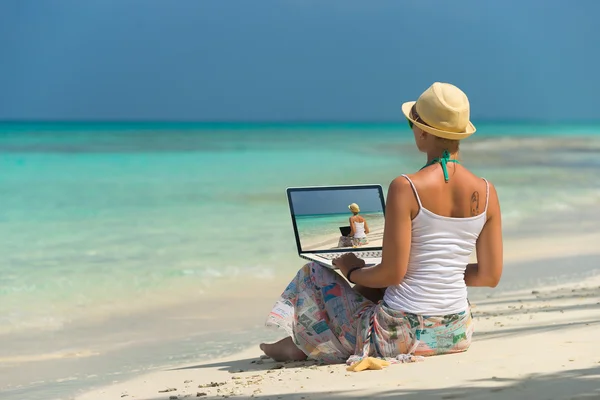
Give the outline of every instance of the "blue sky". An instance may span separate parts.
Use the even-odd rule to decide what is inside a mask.
[[[400,103],[416,98],[432,81],[446,81],[459,85],[471,98],[473,119],[521,119],[551,121],[599,118],[597,95],[600,89],[599,0],[513,0],[493,1],[471,0],[383,0],[375,2],[348,0],[225,0],[45,0],[1,0],[0,5],[0,119],[187,120],[401,120]]]
[[[383,211],[378,189],[346,189],[342,190],[325,190],[292,192],[291,196],[295,215],[341,213],[348,213],[349,218],[351,215],[348,206],[353,202],[358,204],[362,212],[372,211],[373,212],[379,212]]]

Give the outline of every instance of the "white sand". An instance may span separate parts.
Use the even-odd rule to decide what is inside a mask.
[[[466,353],[432,357],[421,363],[393,365],[381,371],[347,372],[344,365],[316,366],[310,363],[282,364],[268,360],[262,361],[257,347],[221,360],[212,360],[174,370],[157,372],[83,394],[76,399],[178,399],[193,397],[213,399],[231,397],[238,399],[274,399],[411,398],[434,398],[445,399],[468,398],[521,399],[600,399],[600,276],[578,284],[503,294],[472,305],[477,325],[473,345]],[[569,243],[569,237],[554,243],[551,238],[533,241],[507,242],[508,259],[529,255],[554,256],[578,255],[599,237],[592,235],[581,235],[576,243]],[[211,382],[218,384],[210,388]]]

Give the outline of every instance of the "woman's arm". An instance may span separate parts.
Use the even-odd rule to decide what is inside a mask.
[[[365,233],[367,234],[371,233],[370,232],[366,219],[365,220],[363,216],[364,225],[365,229]]]
[[[407,270],[411,241],[411,206],[414,202],[414,194],[408,181],[402,177],[398,177],[390,184],[386,202],[386,211],[383,240],[383,251],[381,264],[375,266],[362,268],[353,272],[351,278],[354,283],[371,288],[383,288],[401,283]]]
[[[349,236],[349,237],[353,237],[355,233],[354,226],[352,219],[352,217],[350,217],[349,220],[349,222],[351,229]]]
[[[503,268],[503,242],[502,235],[501,214],[499,202],[495,188],[490,184],[487,215],[487,220],[481,232],[476,244],[477,263],[467,265],[464,278],[467,286],[477,286],[496,287],[500,280]]]

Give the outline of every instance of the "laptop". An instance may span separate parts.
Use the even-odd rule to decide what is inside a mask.
[[[297,249],[299,256],[304,259],[317,262],[326,267],[334,268],[332,261],[343,254],[351,252],[365,261],[366,265],[375,265],[381,262],[381,257],[385,208],[385,202],[382,187],[378,185],[355,185],[347,186],[293,187],[286,190]],[[366,227],[359,224],[356,228],[360,236],[360,231],[368,227],[369,233],[361,240],[349,236],[351,230],[349,218],[353,215],[348,206],[354,203],[360,207],[359,215],[366,221]]]
[[[351,232],[351,227],[349,226],[341,226],[343,227],[339,227],[340,233],[343,236],[349,236]]]

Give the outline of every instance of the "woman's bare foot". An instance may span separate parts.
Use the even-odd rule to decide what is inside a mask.
[[[290,336],[272,344],[266,344],[264,343],[260,344],[260,349],[268,356],[274,360],[279,362],[288,361],[302,361],[307,359],[307,357],[294,343]]]

